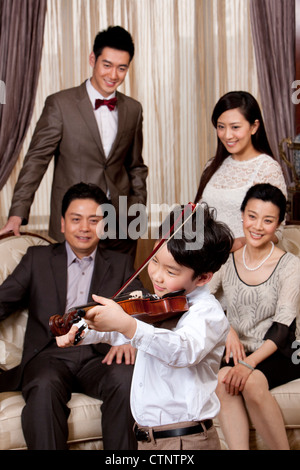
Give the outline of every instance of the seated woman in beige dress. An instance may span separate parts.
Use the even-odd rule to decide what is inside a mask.
[[[249,425],[247,411],[255,428],[270,449],[289,449],[288,442],[280,409],[269,390],[275,387],[300,377],[300,365],[293,362],[293,343],[299,330],[298,324],[300,312],[300,259],[294,255],[280,250],[272,241],[275,231],[285,216],[286,199],[279,189],[269,184],[257,184],[248,190],[241,207],[246,244],[231,255],[228,261],[214,277],[210,287],[212,292],[216,292],[221,284],[225,295],[228,319],[231,327],[227,340],[223,367],[220,369],[217,393],[221,403],[219,421],[227,443],[230,449],[249,449]]]

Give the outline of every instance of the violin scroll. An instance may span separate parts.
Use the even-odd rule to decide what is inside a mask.
[[[128,314],[133,316],[137,319],[147,323],[152,324],[179,316],[188,310],[189,306],[185,295],[184,296],[181,291],[167,294],[161,298],[155,296],[150,294],[146,297],[129,299],[116,301],[123,309]],[[60,336],[68,333],[72,325],[78,322],[84,317],[86,312],[91,308],[100,304],[93,302],[86,305],[72,308],[63,315],[54,315],[50,317],[49,322],[50,330],[54,336]],[[82,327],[80,333],[76,337],[81,335]]]
[[[75,307],[71,309],[63,315],[54,315],[50,317],[49,321],[49,325],[51,332],[54,336],[60,336],[64,335],[68,333],[73,324],[77,323],[84,317],[86,313],[84,309]]]

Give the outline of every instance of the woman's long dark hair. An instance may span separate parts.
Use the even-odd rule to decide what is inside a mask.
[[[255,98],[250,93],[242,91],[234,91],[226,94],[219,99],[213,111],[211,120],[215,128],[217,128],[217,122],[219,117],[226,111],[233,109],[239,109],[239,110],[247,121],[252,125],[258,120],[260,124],[255,134],[251,137],[253,146],[258,152],[266,154],[274,158],[272,151],[270,147],[266,133],[260,108]],[[198,203],[202,196],[203,191],[208,182],[224,161],[228,156],[228,152],[218,137],[217,149],[216,154],[211,162],[204,171],[201,177],[197,193],[194,201]]]

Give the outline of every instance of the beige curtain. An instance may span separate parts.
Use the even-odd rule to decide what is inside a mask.
[[[248,0],[47,0],[47,10],[45,26],[44,45],[38,89],[33,118],[17,164],[13,171],[10,179],[0,194],[0,207],[3,224],[6,219],[14,186],[36,122],[41,112],[46,96],[61,89],[77,85],[91,75],[88,59],[94,37],[98,31],[112,24],[118,24],[128,29],[134,37],[136,53],[128,75],[120,90],[141,101],[144,111],[144,160],[149,167],[148,188],[148,201],[149,209],[154,205],[180,203],[184,204],[194,199],[200,176],[206,161],[213,155],[216,143],[215,134],[210,119],[214,104],[223,93],[236,89],[244,89],[258,96],[257,76],[251,36]],[[53,167],[51,165],[36,194],[31,213],[29,230],[47,230],[51,184]]]

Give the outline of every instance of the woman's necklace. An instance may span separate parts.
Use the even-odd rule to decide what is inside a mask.
[[[262,260],[260,264],[257,266],[253,268],[251,268],[246,265],[245,258],[245,253],[246,245],[244,245],[242,256],[243,260],[244,267],[249,271],[254,271],[260,268],[271,256],[274,250],[274,244],[272,241],[270,242],[272,246],[270,251],[266,258]]]

